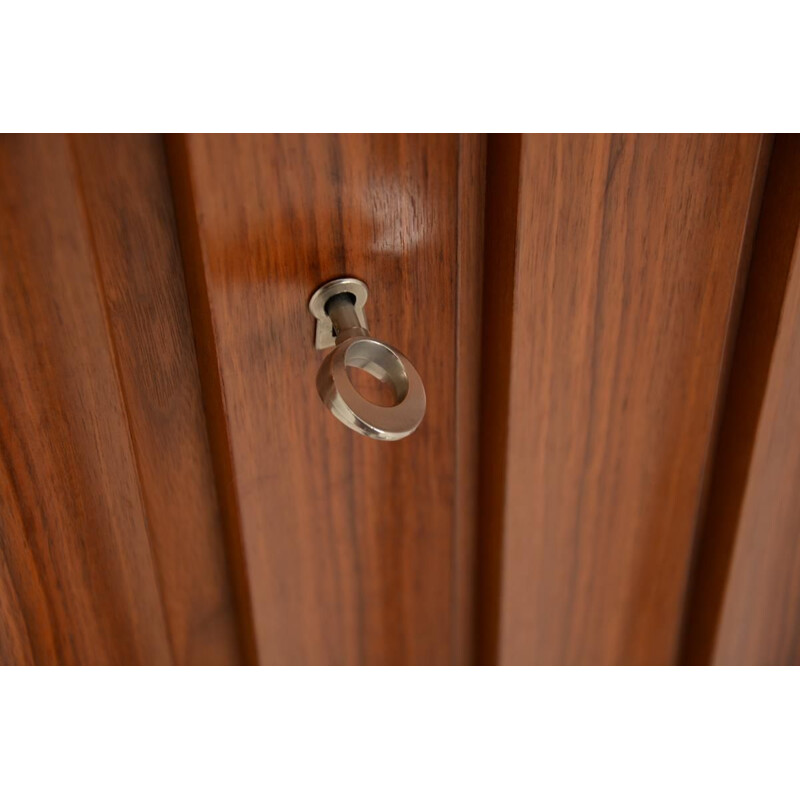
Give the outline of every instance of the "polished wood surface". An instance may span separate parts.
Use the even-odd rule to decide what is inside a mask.
[[[689,653],[694,659],[719,664],[800,664],[800,432],[800,136],[777,136],[744,308],[743,324],[737,345],[723,434],[718,452],[715,502],[709,506],[707,534],[725,535],[729,524],[733,531],[717,620],[704,648]],[[698,570],[697,581],[714,580],[712,557],[721,557],[718,541]],[[708,594],[696,593],[697,604],[708,599]]]
[[[500,462],[484,459],[484,479],[505,473],[499,504],[486,513],[501,526],[499,606],[494,654],[501,663],[672,663],[677,657],[685,588],[705,470],[712,444],[718,387],[725,367],[726,344],[751,222],[749,218],[760,175],[762,137],[754,135],[708,136],[524,136],[521,145],[513,284],[507,443]]]
[[[173,659],[152,556],[134,452],[94,250],[77,179],[76,164],[66,136],[0,136],[0,464],[0,662],[19,664],[170,663]]]
[[[262,663],[449,663],[470,660],[470,634],[462,630],[465,582],[454,571],[467,568],[470,521],[455,513],[470,479],[456,476],[459,457],[466,466],[476,460],[457,448],[457,432],[470,424],[459,420],[457,394],[466,392],[458,376],[457,307],[460,294],[478,302],[459,270],[477,269],[475,227],[480,225],[480,203],[468,194],[481,190],[475,158],[461,148],[476,145],[448,135],[336,136],[192,136],[169,139],[169,153],[209,425],[240,598],[250,597],[249,657]],[[316,394],[315,377],[322,355],[313,349],[313,320],[306,307],[309,295],[323,280],[347,273],[364,279],[371,290],[367,310],[371,333],[403,349],[423,376],[428,400],[427,418],[414,436],[397,443],[378,443],[353,434],[329,415]]]
[[[2,516],[0,520],[0,660],[11,663],[146,664],[230,664],[242,661],[193,346],[192,333],[161,136],[13,136],[0,138],[0,221],[2,225],[0,323],[2,334],[0,436],[2,447]]]
[[[752,459],[785,298],[787,282],[800,226],[800,135],[777,135],[774,141],[731,364],[730,376],[726,383],[720,431],[712,466],[708,501],[699,534],[699,543],[690,596],[687,604],[684,660],[691,664],[707,664],[713,659],[714,646],[746,489],[752,468]],[[788,491],[791,484],[788,477],[782,484]]]
[[[175,661],[184,664],[230,664],[242,661],[224,546],[222,525],[216,496],[181,260],[161,136],[73,136],[78,175],[108,314],[110,332],[129,423],[148,524]]]
[[[494,664],[800,663],[800,507],[795,490],[800,472],[800,137],[751,135],[289,135],[0,136],[0,664]],[[321,282],[346,273],[367,281],[369,330],[409,355],[425,382],[429,409],[420,430],[400,443],[376,442],[354,434],[331,416],[316,393],[317,352],[307,298]],[[356,372],[357,386],[382,402],[381,387]]]

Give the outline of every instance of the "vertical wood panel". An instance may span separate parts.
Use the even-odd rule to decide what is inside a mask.
[[[686,659],[692,663],[767,664],[800,664],[800,455],[800,238],[800,136],[776,136],[747,285],[728,389],[691,601],[688,609]]]
[[[712,467],[708,500],[701,529],[691,592],[687,606],[684,658],[688,663],[707,664],[713,657],[715,640],[748,478],[783,306],[790,267],[800,224],[800,135],[780,135],[775,137],[736,339],[729,379],[725,391],[720,430]]]
[[[712,661],[722,664],[800,664],[800,318],[800,249],[799,245],[795,250],[789,283],[753,454]]]
[[[748,238],[751,198],[759,176],[761,136],[527,136],[522,139],[513,284],[507,444],[500,464],[486,459],[484,475],[506,474],[498,505],[488,510],[489,518],[502,522],[496,654],[501,663],[672,663],[676,658],[685,585],[705,468],[713,435],[716,403],[742,257]]]
[[[0,603],[0,661],[7,663],[169,663],[172,658],[152,559],[134,455],[89,233],[77,185],[74,161],[65,137],[5,136],[0,138],[0,352]]]
[[[170,140],[171,163],[204,385],[218,464],[223,465],[222,501],[237,544],[240,592],[251,597],[252,656],[264,663],[447,663],[470,658],[461,612],[452,606],[466,599],[452,571],[469,561],[458,550],[464,540],[455,511],[462,480],[456,483],[457,309],[460,259],[471,247],[459,245],[459,234],[472,236],[458,190],[475,182],[460,181],[458,136],[192,136]],[[404,350],[423,376],[428,398],[427,417],[415,435],[398,443],[373,442],[347,430],[325,410],[315,392],[315,374],[322,357],[313,348],[313,323],[305,303],[316,285],[341,273],[364,278],[371,292],[367,310],[371,332]],[[478,203],[473,204],[476,225],[480,224]],[[469,255],[469,270],[480,261]]]
[[[800,664],[800,490],[800,315],[800,250],[800,246],[795,251],[790,279],[754,449],[716,641],[713,660],[719,664]]]
[[[189,313],[161,136],[104,135],[72,137],[87,217],[108,310],[108,318],[141,481],[141,488],[176,662],[183,664],[233,664],[241,660],[218,506],[209,451]]]

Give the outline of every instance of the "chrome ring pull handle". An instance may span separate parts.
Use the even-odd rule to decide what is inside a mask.
[[[352,430],[370,438],[387,441],[399,440],[413,433],[422,421],[426,408],[426,397],[421,378],[409,360],[394,347],[370,337],[364,309],[368,294],[366,284],[354,278],[339,278],[330,281],[318,288],[310,298],[309,309],[317,320],[315,346],[319,351],[334,347],[321,364],[317,376],[317,390],[323,402],[335,417]],[[359,368],[390,386],[393,391],[396,404],[388,407],[374,404],[362,396],[350,380],[347,367]]]

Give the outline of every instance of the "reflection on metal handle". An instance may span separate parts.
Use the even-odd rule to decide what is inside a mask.
[[[336,418],[353,430],[370,438],[382,440],[399,440],[413,433],[422,421],[426,407],[426,396],[420,376],[405,356],[394,348],[369,336],[364,308],[368,294],[366,284],[354,278],[340,278],[328,282],[316,290],[309,301],[309,308],[317,321],[315,347],[321,349],[335,348],[325,358],[317,373],[317,387],[320,397]],[[352,384],[347,371],[348,367],[359,368],[391,386],[396,404],[389,407],[376,405],[365,399]]]

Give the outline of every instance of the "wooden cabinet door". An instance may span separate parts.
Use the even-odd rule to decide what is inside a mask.
[[[479,352],[479,303],[482,160],[480,138],[448,135],[335,136],[191,136],[170,138],[168,149],[218,482],[243,603],[248,611],[248,653],[260,663],[410,663],[443,664],[468,662],[472,656],[472,531],[474,490],[466,471],[474,469],[478,376],[472,357]],[[377,442],[354,434],[324,410],[314,387],[321,356],[313,347],[314,325],[306,303],[311,292],[325,280],[349,273],[369,285],[369,328],[408,354],[423,378],[427,395],[427,417],[415,434],[398,442]]]
[[[490,418],[507,420],[501,435],[484,427],[483,536],[485,572],[483,659],[503,663],[673,663],[678,657],[686,592],[706,471],[712,449],[716,415],[760,191],[765,156],[762,136],[597,136],[579,135],[496,138],[490,143],[486,274],[484,361],[488,361],[484,405]]]
[[[797,239],[800,216],[800,148],[796,137],[751,135],[296,135],[0,136],[0,663],[516,664],[797,663],[797,460]],[[398,442],[373,441],[344,427],[321,403],[314,383],[321,361],[307,300],[320,283],[347,274],[367,283],[370,332],[407,353],[426,385],[427,411],[419,430]]]
[[[6,137],[0,140],[2,393],[0,417],[2,512],[0,567],[0,660],[11,663],[468,663],[473,653],[474,554],[482,253],[484,138],[471,135],[207,136],[161,137]],[[368,282],[370,326],[411,357],[425,382],[428,415],[415,436],[393,444],[356,437],[331,417],[316,395],[315,375],[320,362],[307,302],[318,283],[346,273]]]
[[[237,663],[241,658],[229,583],[168,178],[160,137],[0,136],[0,549],[0,663]]]

